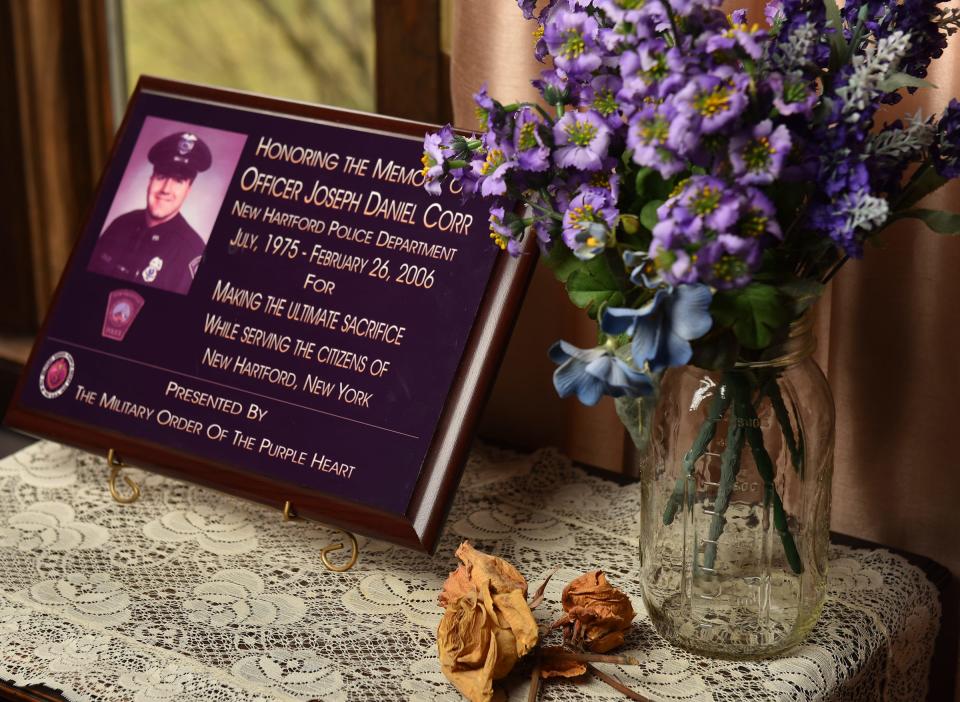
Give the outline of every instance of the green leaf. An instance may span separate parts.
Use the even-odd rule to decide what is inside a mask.
[[[569,276],[566,281],[567,292],[572,302],[579,307],[586,309],[589,316],[595,318],[601,305],[616,306],[624,305],[625,299],[619,280],[611,269],[607,256],[600,255],[580,264]]]
[[[542,259],[551,269],[554,273],[555,277],[562,283],[566,283],[573,272],[580,267],[581,263],[563,241],[554,241],[548,253]]]
[[[825,286],[817,280],[792,277],[792,278],[783,283],[778,286],[779,290],[793,301],[792,307],[794,314],[800,314],[814,303],[825,290]]]
[[[878,85],[878,89],[884,92],[894,92],[904,87],[925,88],[932,88],[936,90],[937,86],[920,78],[901,72],[895,72]]]
[[[651,167],[643,167],[637,173],[635,179],[635,191],[638,198],[642,197],[643,195],[647,179],[655,172]]]
[[[733,333],[729,329],[717,334],[711,334],[693,343],[693,355],[690,361],[691,364],[709,370],[717,370],[731,368],[736,362],[739,351],[739,345]]]
[[[651,200],[644,205],[640,214],[640,223],[647,229],[652,231],[654,227],[658,222],[657,209],[663,204],[664,200]]]
[[[846,62],[848,48],[844,39],[843,28],[843,21],[839,8],[834,0],[823,0],[828,20],[830,24],[835,31],[828,35],[831,48],[831,70],[839,69]]]
[[[894,219],[907,218],[920,219],[926,224],[928,228],[937,233],[948,235],[955,235],[960,234],[960,214],[949,212],[919,208],[908,210],[896,214]]]
[[[947,179],[938,174],[936,170],[930,165],[922,165],[908,185],[902,196],[896,203],[896,209],[900,210],[911,207],[929,194],[938,189],[948,182]]]
[[[790,313],[786,299],[774,286],[760,283],[752,283],[743,288],[719,292],[714,296],[711,311],[716,321],[722,326],[731,327],[740,343],[747,348],[760,349],[770,345],[778,331],[789,321]]]

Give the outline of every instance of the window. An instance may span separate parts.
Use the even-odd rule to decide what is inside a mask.
[[[123,0],[120,4],[127,93],[131,92],[141,74],[257,92],[280,97],[368,111],[376,110],[374,67],[374,0],[158,0]]]

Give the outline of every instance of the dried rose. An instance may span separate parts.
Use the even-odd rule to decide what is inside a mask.
[[[587,671],[586,663],[563,656],[568,652],[563,647],[551,646],[541,648],[541,658],[540,677],[544,679],[555,677],[572,678],[584,675]]]
[[[635,615],[629,599],[623,592],[610,585],[602,571],[597,570],[582,575],[570,582],[562,592],[562,606],[566,613],[555,625],[563,625],[567,639],[597,653],[604,653],[624,644],[624,635]]]
[[[504,560],[476,550],[469,542],[465,541],[458,548],[455,554],[461,561],[461,565],[448,576],[439,597],[440,606],[446,607],[467,594],[472,590],[481,590],[487,582],[494,593],[503,593],[518,589],[522,591],[525,599],[527,592],[527,583],[523,576],[510,564]]]
[[[477,551],[466,541],[456,551],[463,564],[448,577],[439,600],[446,608],[437,633],[439,656],[442,672],[470,702],[489,702],[493,695],[492,681],[507,676],[519,659],[533,648],[538,640],[538,628],[526,601],[526,582],[515,568],[501,559]]]

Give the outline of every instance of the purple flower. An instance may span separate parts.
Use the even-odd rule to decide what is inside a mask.
[[[626,51],[620,58],[620,71],[623,81],[623,86],[617,97],[623,102],[638,101],[648,97],[663,98],[673,93],[686,83],[687,63],[679,50],[674,47],[668,47],[663,39],[657,38],[644,42],[634,51]]]
[[[863,241],[869,232],[885,223],[889,214],[889,205],[886,200],[873,194],[867,186],[858,190],[848,190],[838,197],[816,202],[811,208],[810,221],[812,228],[820,231],[831,239],[852,258],[861,258],[863,251]]]
[[[612,231],[616,224],[619,212],[606,198],[594,192],[585,192],[573,198],[563,216],[563,240],[580,260],[589,260],[601,252],[610,242]]]
[[[449,146],[454,136],[451,126],[446,124],[439,132],[426,134],[424,140],[424,151],[421,160],[423,166],[422,173],[425,177],[424,187],[431,195],[441,195],[441,181],[445,172],[446,159],[443,153],[444,148]]]
[[[699,274],[695,267],[696,254],[691,255],[683,248],[668,248],[661,240],[653,239],[648,254],[657,276],[669,285],[692,284],[699,282]]]
[[[781,0],[771,0],[764,6],[764,16],[767,23],[770,27],[774,27],[777,22],[783,19],[782,4]]]
[[[722,234],[714,240],[707,243],[699,250],[696,265],[700,280],[722,290],[742,287],[751,281],[753,273],[760,264],[761,246],[757,240],[750,238],[744,238],[729,234]]]
[[[504,195],[507,189],[506,176],[517,164],[512,146],[507,143],[499,143],[492,137],[492,133],[488,132],[483,138],[486,145],[486,154],[483,160],[477,159],[472,162],[473,169],[481,195],[486,196]]]
[[[676,95],[676,101],[682,112],[694,118],[684,124],[684,129],[696,130],[707,134],[716,132],[738,117],[747,105],[747,91],[750,80],[746,74],[734,72],[726,66],[721,66],[710,74],[703,74],[694,78]]]
[[[941,117],[938,124],[938,133],[932,149],[935,169],[942,177],[950,179],[960,176],[960,102],[954,98],[950,102]]]
[[[549,350],[549,356],[554,363],[560,364],[553,376],[554,385],[561,398],[576,394],[579,400],[586,405],[595,405],[603,395],[636,397],[653,393],[653,383],[647,375],[632,368],[606,347],[582,349],[562,340],[555,343]]]
[[[597,43],[599,26],[594,18],[584,12],[562,12],[556,14],[545,24],[543,37],[557,67],[572,75],[589,73],[599,68],[602,62],[601,49]]]
[[[713,321],[709,311],[713,296],[706,285],[680,285],[670,290],[659,289],[652,300],[640,309],[624,308],[607,308],[602,315],[601,328],[607,335],[626,334],[632,338],[631,349],[634,362],[639,368],[648,363],[651,371],[658,372],[667,368],[686,364],[692,356],[691,341],[698,339],[710,330]]]
[[[909,34],[910,38],[909,48],[900,63],[899,70],[913,76],[924,78],[927,74],[927,69],[931,61],[941,57],[947,45],[947,33],[935,19],[944,0],[905,0],[902,4],[894,5],[892,9],[893,23],[897,29]],[[914,93],[917,88],[908,88],[909,92]],[[957,31],[955,27],[951,31]]]
[[[565,72],[559,69],[543,70],[539,78],[532,81],[532,85],[542,94],[546,103],[552,105],[561,105],[573,104],[579,100],[579,85],[570,82],[569,77]]]
[[[676,228],[688,228],[692,231],[711,230],[717,232],[727,231],[737,222],[741,209],[742,199],[738,192],[716,177],[703,175],[689,178],[679,194],[670,199],[659,208],[658,215],[662,220],[654,227],[653,233],[656,238],[665,238],[670,230]]]
[[[586,112],[567,112],[554,125],[553,132],[556,149],[554,157],[558,166],[592,171],[600,169],[609,144],[610,130],[601,116],[591,110]]]
[[[795,73],[785,76],[778,73],[772,73],[767,76],[766,85],[773,93],[773,104],[782,115],[802,114],[808,117],[812,116],[813,108],[817,101],[818,97],[815,90],[802,73]]]
[[[676,111],[672,104],[663,103],[658,105],[649,105],[636,112],[630,119],[627,135],[627,146],[632,152],[632,159],[638,164],[656,169],[664,178],[668,178],[686,169],[686,162],[668,145],[672,121],[676,118]]]
[[[737,233],[744,238],[751,238],[770,243],[771,239],[782,240],[782,232],[776,216],[776,209],[773,203],[764,193],[757,189],[747,187],[745,191],[745,202],[741,216],[737,226]]]
[[[743,184],[770,184],[779,176],[792,144],[788,128],[781,124],[774,130],[772,121],[768,119],[757,124],[748,135],[742,134],[732,137],[729,144],[730,160],[736,180]]]
[[[588,85],[584,87],[580,95],[581,106],[591,109],[601,116],[613,131],[624,124],[619,110],[620,106],[617,96],[622,86],[622,81],[618,75],[612,74],[601,74],[594,77]]]
[[[529,20],[534,17],[534,12],[536,8],[537,0],[518,0],[518,5],[522,12],[524,19]]]
[[[487,85],[485,82],[478,91],[473,94],[473,99],[476,106],[475,113],[478,121],[484,128],[491,129],[491,117],[495,115],[497,103],[490,97],[487,91]]]
[[[541,131],[544,127],[544,121],[537,111],[530,107],[523,106],[515,114],[515,124],[513,140],[516,151],[516,157],[520,168],[526,171],[541,172],[547,170],[550,164],[550,149],[545,143]]]
[[[748,56],[755,60],[762,57],[764,50],[764,43],[767,38],[767,33],[757,25],[750,26],[745,23],[745,10],[739,10],[744,14],[742,18],[738,19],[735,12],[731,20],[731,26],[723,32],[712,34],[707,36],[705,47],[708,53],[719,51],[728,51],[739,45]]]
[[[501,206],[490,207],[489,214],[490,237],[500,249],[505,250],[509,241],[513,240],[513,232],[506,222],[505,208]]]
[[[773,203],[765,194],[755,188],[725,182],[716,177],[696,175],[681,184],[679,192],[665,202],[657,211],[658,221],[653,230],[653,237],[647,255],[653,266],[665,282],[671,285],[705,283],[721,289],[745,286],[759,266],[763,249],[776,243],[782,236]]]
[[[595,4],[615,23],[639,24],[651,12],[652,6],[659,4],[654,0],[596,0]]]

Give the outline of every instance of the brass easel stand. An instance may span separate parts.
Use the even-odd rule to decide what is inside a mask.
[[[110,473],[108,485],[111,495],[116,502],[122,504],[130,504],[135,502],[139,499],[141,492],[138,484],[132,480],[129,476],[123,476],[123,481],[132,493],[126,496],[122,495],[118,489],[117,480],[120,476],[120,472],[125,465],[113,448],[108,450],[107,459],[107,463],[110,468]]]
[[[357,563],[359,551],[358,543],[354,535],[344,530],[336,529],[342,533],[350,540],[351,548],[351,555],[349,561],[344,565],[340,566],[336,565],[328,558],[328,554],[345,548],[344,543],[340,542],[331,544],[323,548],[320,553],[321,559],[324,565],[329,571],[336,572],[345,572],[350,570]],[[284,521],[288,521],[297,518],[290,501],[286,501],[283,510],[283,517]]]

